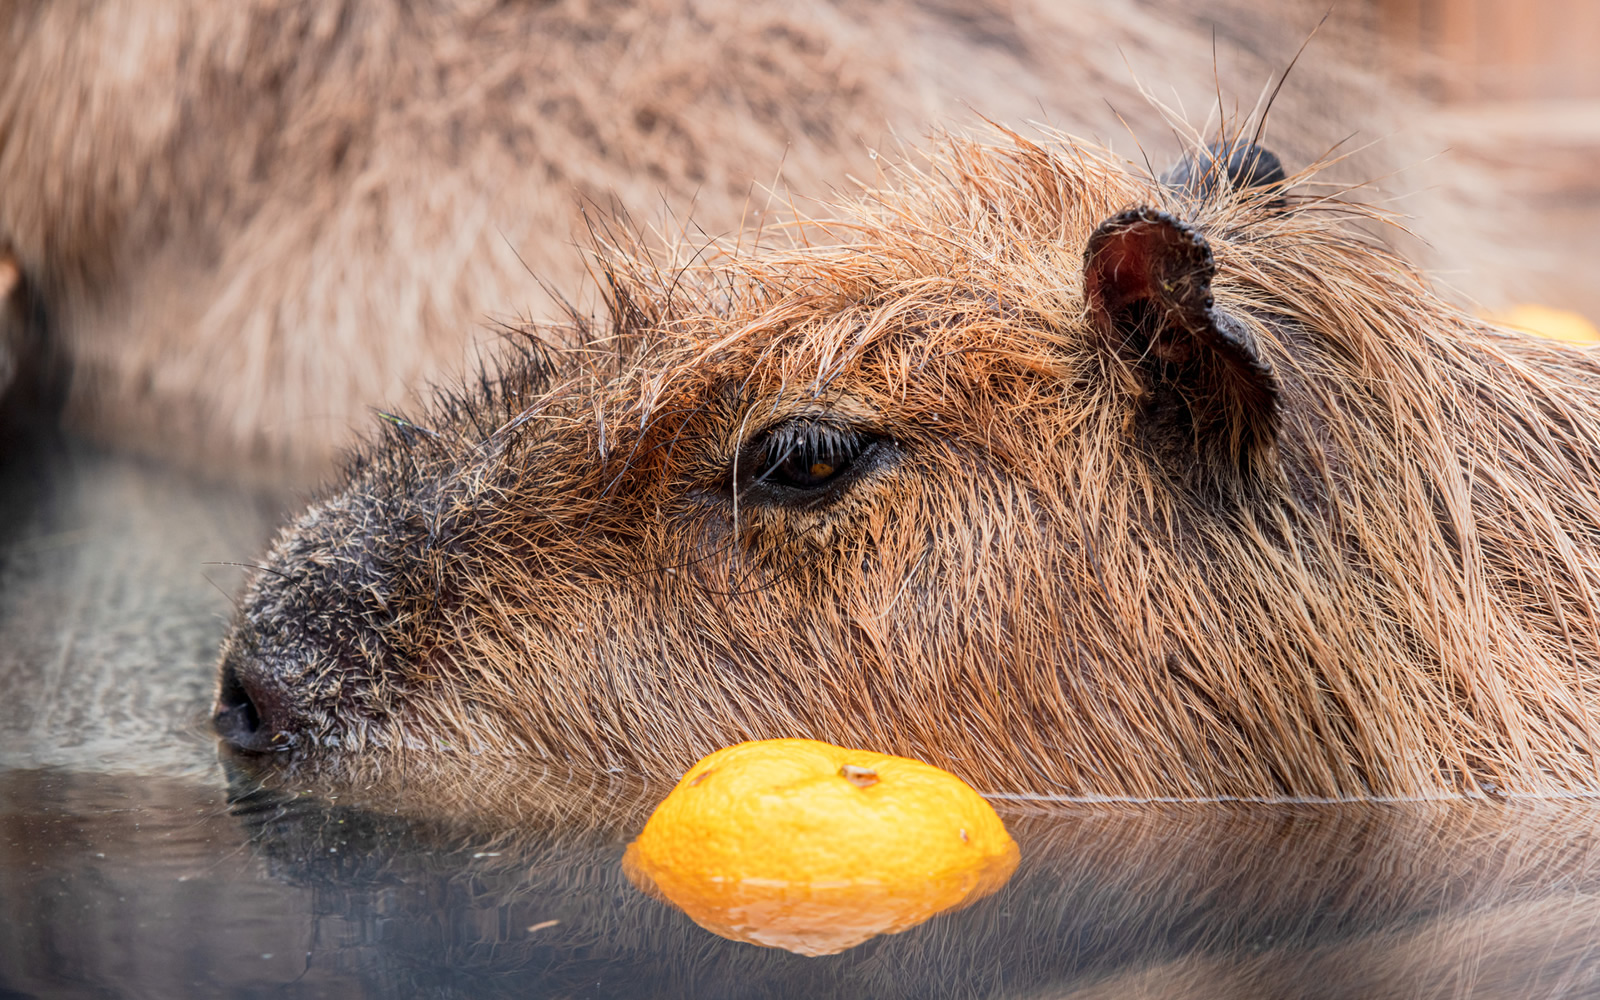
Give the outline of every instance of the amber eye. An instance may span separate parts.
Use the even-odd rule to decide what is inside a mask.
[[[738,479],[742,484],[741,495],[752,501],[807,505],[824,502],[838,493],[883,450],[885,439],[877,434],[823,420],[795,419],[774,427],[757,437],[741,456]]]
[[[815,488],[825,484],[841,470],[841,465],[804,455],[792,455],[768,469],[763,479],[767,482],[802,489]]]
[[[769,434],[762,464],[756,475],[756,481],[776,486],[804,490],[817,490],[844,473],[861,454],[869,440],[865,436],[820,425],[785,427]]]

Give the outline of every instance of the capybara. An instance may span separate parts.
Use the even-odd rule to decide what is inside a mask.
[[[1284,68],[1326,4],[1260,2],[1105,4],[1076,0],[792,4],[786,0],[413,0],[0,0],[0,254],[11,252],[47,326],[52,353],[70,364],[63,417],[78,434],[223,473],[248,464],[277,480],[324,475],[354,429],[431,381],[447,381],[495,338],[497,322],[558,316],[540,281],[569,294],[582,285],[572,234],[620,204],[639,226],[733,234],[786,200],[787,185],[817,195],[873,170],[871,151],[974,106],[1011,123],[1033,116],[1133,148],[1121,118],[1147,139],[1166,133],[1161,109],[1139,91],[1144,76],[1163,101],[1196,107],[1211,100],[1217,78],[1248,102]],[[1352,146],[1375,143],[1364,176],[1422,165],[1409,187],[1459,189],[1434,158],[1449,140],[1424,138],[1418,101],[1379,93],[1357,6],[1322,31],[1273,113],[1277,151],[1306,162],[1360,125]],[[1495,195],[1474,211],[1463,239],[1440,229],[1462,213],[1427,210],[1432,194],[1405,207],[1427,217],[1441,267],[1478,273],[1475,293],[1510,270],[1477,266],[1506,184],[1467,184]],[[1394,198],[1397,181],[1387,177],[1378,198]]]
[[[1600,662],[1600,369],[1593,354],[1498,330],[1443,302],[1405,261],[1378,246],[1302,173],[1290,177],[1244,134],[1158,178],[1074,140],[1006,135],[987,143],[951,137],[829,218],[797,224],[790,247],[692,244],[674,261],[611,245],[598,258],[610,316],[566,331],[561,352],[536,339],[418,416],[397,417],[350,462],[347,477],[286,529],[249,586],[222,653],[218,728],[233,745],[268,752],[509,752],[669,778],[709,750],[752,737],[804,736],[927,759],[990,791],[1099,797],[1371,797],[1595,791]]]

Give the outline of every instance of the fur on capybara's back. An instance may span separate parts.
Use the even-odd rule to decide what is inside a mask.
[[[1008,137],[991,144],[956,139],[893,172],[836,218],[796,225],[789,246],[687,246],[671,260],[614,247],[600,257],[610,319],[569,330],[570,351],[529,346],[477,386],[391,427],[349,466],[348,480],[286,528],[249,590],[224,650],[217,724],[230,742],[255,750],[527,753],[600,768],[671,777],[707,751],[749,737],[806,736],[929,759],[987,790],[1097,796],[1377,796],[1594,791],[1600,660],[1600,369],[1593,355],[1493,329],[1439,300],[1408,264],[1373,243],[1309,182],[1245,165],[1231,181],[1198,153],[1170,185],[1078,142]]]
[[[1326,5],[1236,0],[1195,12],[1191,3],[791,3],[768,0],[620,0],[488,3],[477,0],[93,0],[70,3],[0,0],[0,258],[13,255],[30,299],[47,318],[52,351],[71,369],[65,404],[68,425],[101,440],[224,471],[262,462],[303,476],[326,473],[351,431],[426,383],[449,380],[507,317],[557,315],[539,281],[570,292],[583,276],[570,245],[588,213],[621,204],[645,227],[667,210],[667,230],[690,218],[711,237],[737,232],[786,199],[785,182],[817,196],[873,169],[869,151],[974,106],[1006,122],[1038,117],[1125,143],[1124,116],[1147,138],[1165,134],[1161,113],[1139,90],[1142,75],[1166,102],[1198,107],[1211,100],[1217,78],[1247,102],[1287,63]],[[1358,124],[1382,143],[1371,176],[1427,163],[1412,187],[1452,189],[1431,158],[1449,142],[1418,140],[1418,102],[1375,87],[1358,9],[1331,22],[1276,103],[1273,141],[1304,162]],[[1442,265],[1459,271],[1495,239],[1491,208],[1477,207],[1460,239],[1447,231],[1459,212],[1428,212]],[[0,359],[10,351],[0,292]],[[1499,183],[1488,205],[1509,204]]]

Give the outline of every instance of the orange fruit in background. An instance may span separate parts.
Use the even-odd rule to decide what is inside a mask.
[[[1589,344],[1600,343],[1600,331],[1583,316],[1575,312],[1534,304],[1522,304],[1502,313],[1493,314],[1488,318],[1497,323],[1543,338],[1578,344]]]
[[[743,743],[715,752],[693,766],[657,808],[624,857],[624,870],[640,889],[677,905],[701,926],[724,937],[814,955],[836,953],[881,933],[896,933],[993,892],[1006,882],[1017,865],[1018,849],[989,803],[953,774],[915,760],[803,739],[783,739]]]

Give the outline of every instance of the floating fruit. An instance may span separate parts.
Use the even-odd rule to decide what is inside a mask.
[[[727,938],[815,955],[836,953],[882,933],[895,933],[991,893],[1006,882],[1018,862],[1018,848],[989,804],[955,775],[919,761],[799,738],[744,743],[718,751],[695,763],[655,811],[623,860],[628,876],[643,889],[678,906],[703,927]]]

